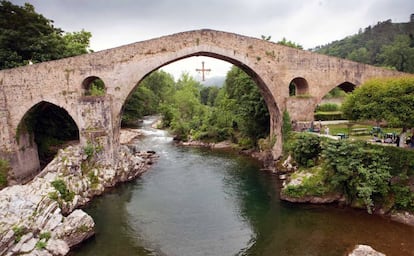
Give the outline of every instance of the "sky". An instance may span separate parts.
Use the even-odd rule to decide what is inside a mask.
[[[356,33],[362,28],[390,19],[394,22],[408,22],[410,16],[414,11],[414,0],[408,0],[11,0],[14,4],[23,5],[26,1],[35,7],[36,12],[54,21],[55,26],[67,32],[79,31],[83,29],[92,33],[91,44],[91,49],[97,51],[185,31],[200,29],[211,29],[235,33],[252,37],[271,36],[271,41],[276,42],[284,38],[299,44],[308,49],[334,41]],[[183,72],[187,72],[201,80],[201,75],[196,72],[195,68],[201,68],[201,61],[205,62],[206,68],[212,69],[206,77],[224,76],[231,66],[229,63],[205,57],[193,57],[176,62],[162,68],[177,77]]]

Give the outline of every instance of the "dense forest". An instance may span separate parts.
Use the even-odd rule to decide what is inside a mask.
[[[312,51],[328,55],[344,58],[363,63],[379,66],[393,68],[400,71],[414,73],[414,20],[406,23],[393,23],[389,20],[383,22],[379,22],[374,26],[369,26],[362,30],[362,29],[356,34],[323,46],[315,47]]]

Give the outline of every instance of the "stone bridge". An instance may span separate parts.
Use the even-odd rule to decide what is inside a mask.
[[[117,156],[122,108],[128,97],[141,80],[154,71],[167,64],[192,56],[207,56],[227,61],[241,68],[255,80],[266,102],[270,115],[271,133],[278,138],[273,151],[275,157],[280,156],[282,145],[281,132],[282,114],[285,109],[290,113],[292,120],[312,120],[315,107],[331,89],[340,85],[346,91],[370,78],[375,77],[397,76],[401,73],[337,58],[282,46],[272,42],[235,34],[211,30],[196,30],[162,37],[89,54],[48,62],[0,71],[0,156],[9,160],[13,169],[13,175],[17,182],[22,182],[39,171],[39,159],[37,153],[37,147],[30,130],[18,129],[26,113],[40,103],[53,104],[67,111],[78,127],[80,143],[85,144],[89,142],[98,143],[103,148],[106,162],[112,165],[118,162]],[[97,97],[84,96],[91,81],[98,77],[105,83],[106,95]],[[293,81],[297,96],[289,96],[289,86]]]

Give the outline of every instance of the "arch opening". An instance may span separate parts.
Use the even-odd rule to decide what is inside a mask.
[[[96,76],[92,76],[85,78],[84,81],[83,80],[82,85],[83,94],[86,96],[104,96],[106,93],[106,89],[105,84],[102,79]]]
[[[239,61],[213,53],[198,52],[190,55],[175,59],[155,68],[144,76],[134,87],[125,101],[122,107],[121,114],[129,111],[128,103],[133,97],[136,91],[149,80],[153,79],[165,71],[159,71],[160,68],[183,59],[196,56],[204,56],[228,62],[235,66],[228,72],[235,76],[246,77],[250,79],[253,84],[254,89],[262,99],[264,107],[256,106],[256,110],[261,111],[265,108],[266,114],[259,115],[262,119],[266,119],[266,134],[272,133],[275,122],[280,121],[279,112],[277,105],[270,91],[258,74],[250,68]],[[235,140],[234,134],[241,131],[242,122],[233,121],[231,116],[223,117],[225,112],[204,114],[203,118],[211,123],[207,124],[197,116],[187,113],[186,109],[180,108],[178,111],[169,111],[164,109],[163,116],[170,120],[164,120],[164,125],[174,125],[179,132],[192,131],[198,125],[204,129],[200,132],[190,133],[190,139],[212,139],[212,137],[217,136],[221,139],[226,137]],[[195,88],[200,89],[196,93],[200,100],[199,104],[211,107],[217,102],[217,98],[223,97],[223,93],[219,93],[226,85],[221,88],[215,87],[205,87],[199,82],[194,80],[194,78],[184,74],[175,84],[175,89],[184,87],[191,83],[196,83]],[[192,121],[188,124],[179,124],[171,119],[177,113],[189,116]],[[178,97],[182,102],[189,101],[191,97],[186,97],[183,91],[180,96],[174,95],[174,97]],[[234,88],[233,93],[238,94],[241,88],[246,89],[251,84],[240,84],[240,88]],[[254,97],[253,93],[250,95],[244,95],[244,99],[239,101],[249,102],[249,97]],[[226,81],[226,84],[237,81]],[[245,116],[255,116],[251,113]],[[193,105],[196,112],[198,107]],[[246,140],[246,147],[250,142]],[[255,128],[249,127],[253,130]]]
[[[58,150],[72,143],[78,143],[79,139],[79,130],[77,125],[73,119],[65,109],[46,101],[42,101],[34,106],[26,112],[18,126],[16,136],[19,147],[19,151],[24,154],[24,153],[29,147],[31,150],[32,158],[37,157],[34,161],[39,160],[39,168],[42,169],[51,161],[56,154]]]
[[[296,96],[305,95],[309,93],[309,88],[308,83],[305,78],[300,77],[296,77],[290,82],[289,87],[289,96]]]
[[[356,86],[355,84],[348,82],[344,82],[337,86],[339,88],[345,92],[345,93],[349,93],[355,90]]]
[[[341,110],[341,106],[344,99],[348,93],[352,92],[356,87],[356,85],[349,82],[343,82],[329,91],[322,99],[316,107],[314,111],[315,113],[315,120],[329,121],[330,120],[342,120],[343,118]]]

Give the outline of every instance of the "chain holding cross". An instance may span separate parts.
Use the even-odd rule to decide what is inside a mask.
[[[205,68],[204,61],[202,61],[202,67],[201,69],[197,68],[196,70],[197,72],[201,72],[202,74],[202,81],[205,81],[205,74],[206,72],[210,72],[212,70],[209,68]]]

